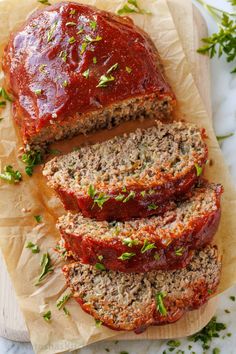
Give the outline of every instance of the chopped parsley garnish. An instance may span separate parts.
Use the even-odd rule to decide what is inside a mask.
[[[100,77],[99,84],[95,87],[106,87],[109,85],[107,84],[115,80],[115,78],[111,75],[109,76],[103,75]]]
[[[62,85],[65,89],[68,85],[68,81],[66,80],[64,80],[62,84]]]
[[[210,289],[207,290],[208,294],[212,294],[214,292]]]
[[[95,57],[93,57],[93,64],[97,64],[97,58]]]
[[[72,44],[76,42],[76,39],[74,37],[70,37],[68,40],[69,43]]]
[[[156,294],[156,306],[158,311],[159,311],[161,315],[165,316],[167,315],[167,311],[163,302],[163,300],[166,295],[164,293],[160,292]]]
[[[76,23],[74,22],[68,22],[67,21],[66,26],[71,27],[72,26],[76,26]]]
[[[52,4],[47,0],[38,0],[38,2],[44,5],[48,5],[48,6]]]
[[[110,73],[118,68],[118,63],[115,63],[114,65],[110,67],[107,71],[107,74],[111,74]]]
[[[82,26],[77,33],[78,35],[82,33],[83,33],[84,29]]]
[[[102,324],[102,321],[95,319],[95,326],[98,328],[100,328]]]
[[[62,246],[59,244],[57,244],[55,248],[55,250],[57,250],[59,254],[63,259],[66,258],[67,254],[67,250]]]
[[[152,203],[153,204],[148,205],[148,209],[149,211],[154,210],[155,210],[159,207],[158,206]]]
[[[106,270],[105,266],[101,263],[97,263],[96,262],[95,267],[97,270],[105,271]]]
[[[143,191],[140,193],[142,197],[145,197],[146,193],[146,191]]]
[[[117,258],[121,260],[122,260],[122,261],[131,259],[133,257],[137,255],[135,253],[131,253],[125,252],[127,253],[123,253],[120,257]]]
[[[93,39],[90,35],[86,35],[85,38],[86,42],[89,43],[97,42],[102,40],[102,37],[101,36],[97,36],[94,38]]]
[[[75,9],[71,9],[69,13],[70,15],[74,15],[76,12],[76,10]]]
[[[132,70],[130,67],[126,66],[126,70],[129,74],[133,71]]]
[[[134,199],[136,194],[134,191],[131,191],[127,197],[123,200],[123,203],[125,203],[132,199]]]
[[[45,69],[47,66],[46,64],[42,64],[39,66],[39,70],[41,73],[45,73],[46,72]]]
[[[41,215],[38,215],[34,216],[34,217],[37,223],[41,223],[42,221],[42,216]]]
[[[154,254],[154,259],[158,261],[159,259],[160,261],[160,255],[157,253]]]
[[[120,9],[119,9],[117,13],[120,15],[128,14],[131,13],[142,14],[146,14],[150,15],[151,13],[152,12],[143,9],[139,7],[137,0],[127,0],[127,3]]]
[[[96,203],[101,210],[103,206],[105,202],[106,202],[111,198],[103,193],[101,193],[96,197],[94,199],[94,206]]]
[[[87,42],[83,42],[81,46],[81,52],[79,53],[83,54],[85,51],[88,45],[88,43]]]
[[[222,136],[217,136],[218,143],[219,142],[225,141],[224,140],[229,138],[235,135],[233,134],[235,133],[229,133],[229,134]]]
[[[95,30],[96,30],[97,26],[97,22],[95,21],[91,21],[89,24],[92,29]]]
[[[51,318],[51,311],[50,310],[44,314],[43,313],[43,317],[46,322],[50,322]]]
[[[32,176],[33,172],[35,166],[39,165],[42,163],[42,159],[41,152],[39,151],[29,151],[22,155],[22,161],[26,164],[25,171],[26,172],[28,176]]]
[[[0,173],[0,179],[11,184],[15,184],[19,183],[22,179],[22,177],[21,173],[17,170],[15,171],[11,165],[9,165],[4,167],[4,172],[2,173]]]
[[[90,70],[91,69],[86,69],[88,70],[84,71],[82,75],[87,79],[89,78]]]
[[[6,100],[10,102],[13,102],[13,99],[12,99],[4,88],[0,88],[0,97],[1,97]]]
[[[67,61],[67,57],[68,55],[66,51],[61,51],[59,55],[59,56],[65,63]]]
[[[182,247],[178,249],[175,251],[176,256],[182,256],[183,254],[184,249]]]
[[[70,316],[70,313],[66,307],[63,307],[63,312],[64,312],[66,316]]]
[[[94,198],[96,194],[96,193],[95,189],[93,185],[90,185],[88,191],[88,195],[92,198]]]
[[[197,178],[198,177],[202,174],[203,170],[203,168],[196,163],[195,166],[197,174]]]
[[[5,107],[6,106],[6,102],[4,101],[0,101],[0,107]]]
[[[104,257],[102,256],[104,255],[99,255],[98,258],[99,261],[102,261]]]
[[[61,310],[70,298],[71,298],[72,294],[71,293],[66,295],[65,295],[57,301],[56,306],[58,309],[59,310]]]
[[[168,346],[172,348],[176,348],[180,346],[181,344],[182,343],[178,340],[169,340],[167,343]]]
[[[48,152],[53,155],[57,155],[61,154],[61,151],[56,149],[52,149]]]
[[[141,251],[142,254],[148,251],[148,250],[155,249],[156,247],[154,243],[150,243],[146,240],[145,240],[142,248]]]
[[[220,354],[220,349],[218,348],[214,348],[212,354]]]
[[[125,195],[120,194],[114,198],[116,199],[114,200],[118,201],[122,201],[125,197]]]
[[[122,242],[123,244],[129,247],[131,247],[135,246],[139,244],[139,240],[135,239],[132,239],[129,237],[125,238],[124,238]]]
[[[235,296],[230,296],[230,300],[234,302],[235,302],[236,299]]]
[[[33,91],[35,92],[34,93],[38,96],[42,94],[42,89],[37,89]]]
[[[53,266],[52,268],[50,256],[48,253],[46,253],[42,256],[40,264],[42,269],[38,279],[35,285],[37,286],[38,285],[42,282],[49,273],[53,272]]]
[[[53,40],[53,36],[57,26],[58,22],[56,21],[51,27],[49,31],[47,33],[47,42],[49,42]]]
[[[30,241],[29,241],[26,246],[26,248],[30,249],[32,252],[33,253],[35,254],[40,252],[39,246],[38,245],[33,243]]]

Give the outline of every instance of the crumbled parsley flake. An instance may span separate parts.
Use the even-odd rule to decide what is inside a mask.
[[[29,241],[25,247],[31,250],[33,254],[34,253],[35,254],[40,252],[39,246],[38,245],[33,243],[30,241]]]
[[[101,193],[96,197],[94,199],[94,205],[97,204],[100,209],[102,209],[105,202],[106,202],[111,198],[103,193]]]
[[[67,57],[68,55],[66,51],[61,51],[59,55],[59,56],[65,63],[67,61]]]
[[[135,256],[137,255],[134,253],[124,252],[126,253],[124,253],[119,257],[117,258],[123,261],[128,260],[134,257]]]
[[[140,193],[143,198],[145,197],[146,193],[146,191],[143,191]]]
[[[180,346],[181,344],[182,343],[178,340],[169,340],[167,343],[168,346],[172,348],[176,348]]]
[[[108,83],[113,82],[115,79],[112,75],[108,76],[104,75],[103,74],[100,78],[98,85],[95,87],[99,88],[101,87],[103,88],[108,86]]]
[[[56,304],[57,309],[60,310],[61,310],[68,301],[72,296],[72,293],[70,293],[63,296],[64,297],[59,298]]]
[[[222,136],[218,136],[216,137],[219,143],[220,142],[221,142],[235,135],[233,134],[235,133],[229,133],[229,134]]]
[[[160,260],[160,255],[156,252],[154,255],[154,259],[158,261]]]
[[[32,176],[33,172],[35,166],[40,165],[42,162],[42,156],[40,151],[27,151],[27,152],[23,154],[21,159],[26,165],[26,166],[25,170],[28,176]]]
[[[98,258],[99,261],[102,261],[104,257],[102,256],[104,255],[99,255]]]
[[[176,256],[182,256],[184,251],[184,248],[182,247],[176,250],[175,251]]]
[[[39,67],[39,72],[44,73],[46,72],[45,69],[47,66],[46,64],[41,64]]]
[[[77,35],[82,34],[84,30],[84,28],[82,27],[80,27],[78,33],[77,31]]]
[[[64,247],[59,244],[58,243],[55,247],[55,250],[58,251],[59,255],[64,259],[65,259],[67,255],[67,251]]]
[[[87,79],[89,78],[90,70],[91,69],[86,69],[88,70],[84,71],[82,75]]]
[[[144,14],[151,15],[151,12],[141,8],[140,7],[138,4],[137,0],[127,0],[127,1],[122,8],[117,11],[118,14],[121,15],[133,13],[140,14]]]
[[[97,64],[97,58],[95,57],[93,57],[93,64]]]
[[[67,22],[66,25],[67,26],[69,27],[76,26],[76,23],[74,22]]]
[[[102,324],[102,321],[95,319],[95,326],[98,328],[100,328]]]
[[[96,262],[95,267],[97,270],[105,271],[106,270],[105,266],[101,263],[97,263]]]
[[[102,37],[101,36],[97,36],[94,38],[93,39],[90,35],[86,35],[85,37],[85,41],[88,43],[90,43],[97,42],[102,40]]]
[[[114,200],[119,201],[124,201],[122,200],[126,197],[124,196],[126,195],[120,194],[114,198],[116,199]]]
[[[88,191],[88,195],[93,199],[95,197],[96,193],[95,189],[93,185],[90,185]]]
[[[133,71],[132,70],[130,67],[126,66],[126,72],[128,72],[129,74]]]
[[[197,174],[197,178],[198,177],[202,174],[203,170],[203,168],[196,163],[195,166]]]
[[[52,4],[47,0],[38,0],[38,2],[44,5],[46,5],[50,6]]]
[[[129,237],[125,238],[122,240],[122,242],[123,244],[131,248],[131,247],[135,246],[139,244],[139,240],[135,239],[132,239]]]
[[[46,253],[42,256],[40,264],[42,269],[38,279],[35,285],[38,286],[45,278],[49,273],[53,272],[53,268],[51,264],[51,259],[49,254],[47,253]]]
[[[202,330],[190,337],[189,338],[190,340],[195,342],[200,341],[202,342],[202,346],[204,350],[205,350],[209,349],[213,338],[218,337],[219,337],[219,332],[220,332],[226,329],[226,325],[217,321],[216,317],[213,317],[212,319]]]
[[[0,107],[4,107],[3,106],[5,107],[6,106],[6,102],[4,101],[0,101]]]
[[[154,210],[155,210],[159,207],[158,206],[152,203],[153,204],[148,205],[148,209],[149,211]]]
[[[232,333],[227,333],[227,335],[226,333],[227,337],[231,337],[232,335]]]
[[[127,192],[127,188],[125,186],[122,188],[122,192]]]
[[[47,42],[49,42],[53,40],[53,36],[55,31],[58,24],[58,21],[56,21],[51,27],[49,31],[47,33]]]
[[[90,21],[89,26],[90,24],[90,27],[94,30],[96,30],[97,26],[97,22],[95,21]]]
[[[142,254],[148,251],[148,250],[155,249],[156,247],[154,243],[149,243],[148,240],[145,239],[143,246],[141,250],[141,252]]]
[[[235,296],[230,296],[230,298],[229,296],[230,300],[235,302],[236,299]]]
[[[73,36],[69,38],[68,41],[69,44],[72,44],[76,42],[76,40]]]
[[[163,300],[166,295],[165,293],[161,292],[160,292],[156,294],[156,305],[157,309],[160,313],[161,315],[165,316],[167,315],[167,311],[164,304]]]
[[[15,184],[19,183],[22,179],[22,175],[21,174],[18,170],[14,170],[12,166],[10,165],[8,165],[4,167],[4,172],[2,173],[0,173],[0,179],[6,182],[11,184]]]
[[[40,215],[35,215],[34,217],[37,223],[41,223],[42,221],[42,216]]]
[[[42,89],[37,89],[33,91],[35,92],[34,93],[38,96],[42,94]]]
[[[63,312],[64,312],[66,316],[70,316],[70,313],[66,307],[63,307]]]
[[[13,102],[13,100],[8,93],[3,87],[0,87],[0,97],[1,97],[7,101],[12,102]]]
[[[61,154],[61,151],[57,149],[51,149],[49,152],[49,154],[53,155],[57,155]]]
[[[43,317],[46,322],[50,322],[51,320],[51,312],[49,309],[49,311],[43,314]]]
[[[208,294],[212,294],[214,292],[210,289],[207,290]]]
[[[155,190],[151,189],[148,191],[149,196],[150,195],[152,195],[156,193]]]
[[[85,51],[88,45],[88,43],[87,42],[83,42],[81,46],[81,50],[80,52],[82,55]]]
[[[220,349],[218,348],[214,348],[212,354],[220,354]]]
[[[128,195],[123,201],[123,203],[125,203],[132,199],[134,199],[136,194],[134,191],[131,191]]]
[[[68,85],[68,81],[66,80],[64,80],[62,84],[62,85],[65,89]]]
[[[76,12],[76,10],[75,9],[71,9],[69,13],[70,15],[74,15]]]
[[[118,63],[116,63],[110,67],[107,71],[107,74],[111,74],[110,73],[118,68]]]

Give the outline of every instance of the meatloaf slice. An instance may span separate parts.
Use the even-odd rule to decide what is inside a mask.
[[[63,156],[57,157],[47,163],[43,173],[48,179],[48,183],[60,196],[66,209],[79,211],[86,217],[96,218],[98,220],[127,220],[137,217],[144,217],[163,213],[162,203],[187,192],[194,184],[198,178],[207,159],[208,153],[207,147],[204,141],[204,131],[196,126],[188,123],[178,122],[171,124],[164,124],[160,122],[156,122],[155,126],[147,129],[139,129],[129,135],[117,136],[107,141],[97,144],[83,147],[79,150]]]
[[[95,265],[116,271],[129,272],[146,272],[155,269],[167,270],[180,268],[186,266],[189,262],[192,256],[194,249],[198,249],[203,247],[210,243],[217,229],[220,218],[220,199],[222,192],[222,186],[212,184],[196,188],[189,199],[182,202],[176,203],[174,210],[166,212],[163,216],[155,216],[145,219],[139,219],[123,222],[115,222],[97,221],[85,218],[81,214],[77,215],[69,214],[60,218],[57,226],[61,233],[64,248],[72,255],[74,259],[86,264]]]
[[[72,2],[62,2],[33,13],[23,26],[13,33],[5,50],[3,66],[8,87],[15,98],[14,107],[15,119],[20,127],[24,142],[32,148],[38,147],[50,142],[81,133],[86,133],[93,130],[118,125],[121,121],[156,116],[161,119],[168,119],[175,103],[175,97],[163,74],[163,70],[157,50],[148,35],[135,25],[131,19],[117,16],[111,13],[99,10],[93,7]]]
[[[63,270],[68,285],[72,290],[75,300],[77,300],[83,310],[87,312],[104,325],[115,330],[135,331],[137,333],[144,331],[149,325],[159,325],[177,321],[186,311],[195,309],[203,305],[216,290],[220,277],[221,261],[216,247],[208,247],[203,250],[195,252],[192,262],[185,269],[166,272],[162,271],[153,271],[149,273],[139,274],[135,273],[127,274],[111,271],[106,271],[98,270],[91,266],[74,263],[64,266]]]

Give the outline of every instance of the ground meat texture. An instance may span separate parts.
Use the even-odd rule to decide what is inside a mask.
[[[207,184],[195,188],[194,192],[189,193],[189,199],[180,202],[176,202],[173,210],[167,212],[162,216],[153,216],[149,218],[135,220],[123,222],[114,222],[98,221],[85,218],[80,214],[75,215],[70,213],[60,218],[57,226],[61,233],[63,245],[67,251],[74,259],[86,264],[94,265],[98,263],[102,264],[106,269],[130,273],[135,272],[146,272],[152,270],[166,270],[182,268],[186,266],[190,261],[193,254],[193,250],[202,248],[211,242],[216,231],[220,220],[220,199],[222,192],[222,188],[220,185]]]
[[[204,131],[189,123],[177,122],[170,124],[164,124],[158,121],[153,127],[146,129],[139,129],[132,133],[116,137],[101,143],[83,147],[79,150],[63,156],[57,157],[47,163],[43,173],[48,179],[48,183],[59,195],[66,209],[79,211],[86,217],[96,218],[98,220],[128,220],[132,218],[161,214],[167,210],[163,202],[184,194],[193,186],[202,170],[207,159],[208,153],[207,147],[204,141]]]
[[[112,127],[126,120],[156,116],[161,119],[168,119],[175,103],[175,97],[164,76],[158,53],[154,45],[147,34],[133,24],[132,19],[120,17],[93,7],[72,2],[62,2],[33,13],[23,26],[13,33],[5,50],[3,66],[8,87],[15,99],[14,104],[14,112],[16,121],[20,127],[24,142],[28,146],[35,148],[50,142],[80,133],[84,133],[101,128]]]
[[[63,270],[67,283],[73,294],[83,310],[87,312],[104,325],[115,330],[135,331],[137,333],[144,331],[149,325],[159,325],[177,321],[186,311],[195,309],[206,303],[209,298],[215,291],[219,282],[221,266],[221,261],[216,247],[209,246],[202,250],[195,252],[192,262],[184,269],[166,272],[162,271],[153,271],[148,273],[142,274],[133,273],[127,274],[111,271],[102,271],[90,266],[77,263],[73,263],[65,266]]]

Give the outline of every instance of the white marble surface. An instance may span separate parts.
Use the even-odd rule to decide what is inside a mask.
[[[222,145],[222,149],[227,162],[236,184],[236,74],[230,74],[230,69],[234,67],[231,66],[223,59],[214,59],[211,61],[212,79],[212,96],[214,119],[214,126],[217,135],[224,135],[235,131],[234,136],[224,141]],[[221,334],[232,333],[232,337],[227,337],[223,340],[221,337],[216,339],[212,342],[211,349],[205,352],[211,354],[214,348],[220,348],[222,354],[236,354],[236,303],[228,298],[232,295],[236,296],[236,286],[220,296],[219,308],[217,312],[218,320],[227,324],[227,329]],[[162,354],[164,350],[168,348],[165,341],[134,341],[132,342],[121,342],[117,343],[111,342],[107,342],[97,343],[80,351],[79,354],[100,354],[109,352],[111,354],[119,354],[123,351],[127,351],[130,354]],[[31,345],[27,344],[13,342],[0,338],[0,354],[32,354],[33,352]],[[180,349],[190,354],[194,352],[198,354],[204,353],[201,345],[197,343],[191,343],[186,339],[181,339],[181,347],[172,352],[180,354],[178,351]],[[231,7],[223,0],[208,0],[212,5],[227,9]],[[199,6],[207,21],[210,33],[216,29],[216,28],[211,18]],[[187,349],[190,343],[194,347],[190,350]],[[229,314],[225,313],[225,309],[231,310]]]

